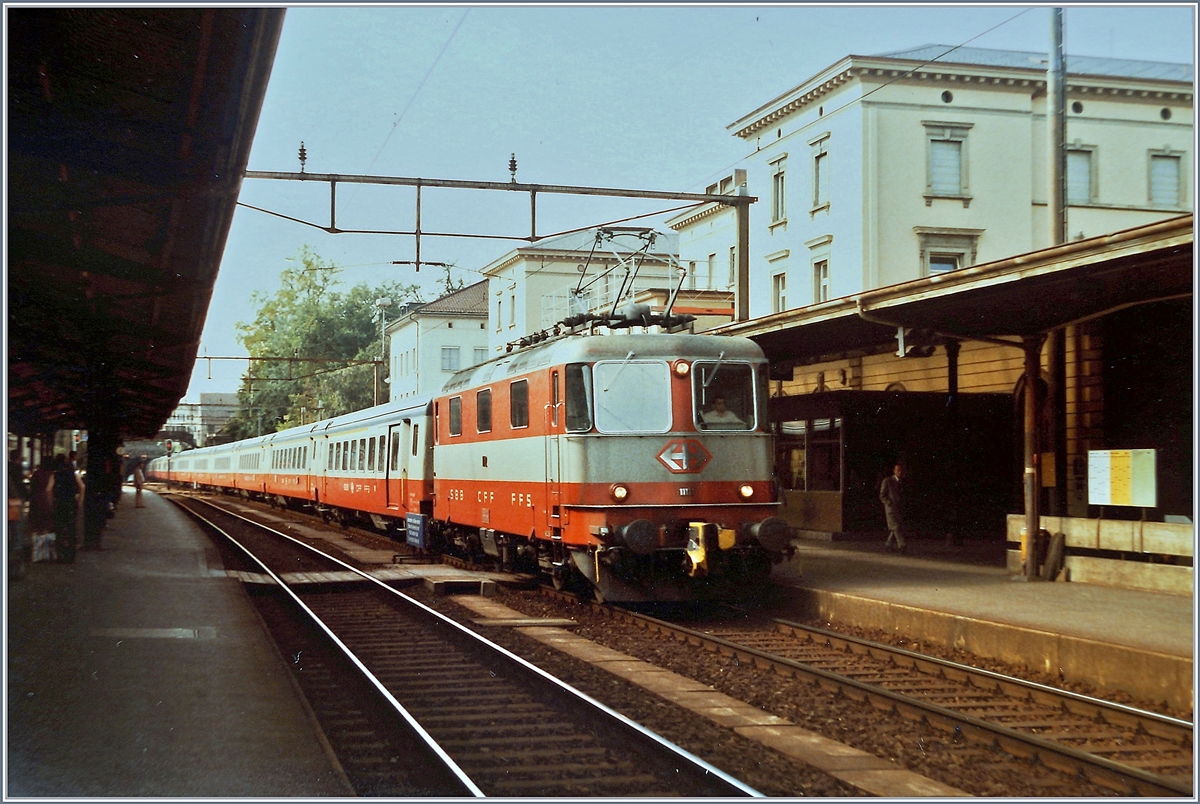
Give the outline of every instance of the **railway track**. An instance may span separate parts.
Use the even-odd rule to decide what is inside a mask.
[[[460,625],[355,568],[293,538],[208,503],[191,500],[180,506],[253,556],[260,568],[243,576],[261,591],[281,591],[288,597],[262,593],[264,619],[282,635],[281,647],[310,698],[311,706],[356,793],[360,795],[523,796],[759,796],[757,792]],[[311,622],[298,625],[290,610],[304,610]]]
[[[1037,762],[1127,795],[1177,796],[1193,794],[1193,724],[1180,720],[781,619],[754,619],[739,611],[720,621],[706,621],[701,630],[642,614],[608,607],[604,611],[655,632],[738,659],[737,664],[805,679],[835,694],[841,694],[931,725],[950,733],[954,741],[967,740],[988,748],[997,747],[1014,756]]]

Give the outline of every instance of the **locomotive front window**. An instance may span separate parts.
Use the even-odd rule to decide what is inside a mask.
[[[603,433],[645,432],[666,432],[671,428],[670,375],[666,361],[627,360],[598,362],[593,366],[596,428]]]
[[[591,411],[591,374],[587,364],[568,364],[566,368],[565,376],[566,396],[566,429],[570,432],[586,432],[592,428]]]
[[[719,361],[714,362],[696,361],[693,367],[693,401],[696,414],[695,419],[697,427],[704,430],[753,430],[756,426],[757,411],[755,389],[755,374],[750,364]]]

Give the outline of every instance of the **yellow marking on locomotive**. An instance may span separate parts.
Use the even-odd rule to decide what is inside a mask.
[[[713,523],[697,522],[690,522],[688,542],[686,552],[690,562],[689,573],[691,577],[701,577],[708,574],[708,550],[715,549],[722,551],[732,549],[736,543],[736,530],[721,527]]]

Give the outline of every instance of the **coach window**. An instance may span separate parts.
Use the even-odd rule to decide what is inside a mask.
[[[585,432],[591,429],[591,375],[589,366],[585,364],[568,364],[566,368],[565,379],[566,401],[566,429],[570,432]]]
[[[366,468],[365,464],[367,452],[367,440],[365,439],[359,439],[359,454],[357,467],[360,472],[364,471]]]
[[[692,368],[695,421],[699,430],[752,430],[756,428],[755,375],[751,366],[745,363],[696,361]]]
[[[492,426],[491,393],[490,389],[477,392],[477,433],[491,432]]]
[[[527,427],[529,422],[528,389],[528,380],[520,380],[510,384],[510,424],[513,429]]]
[[[669,366],[665,361],[633,360],[631,351],[625,360],[600,361],[593,365],[595,417],[596,429],[603,433],[642,432],[668,432],[672,422]]]
[[[391,432],[390,457],[390,471],[397,471],[399,463],[400,436],[400,432]]]
[[[461,397],[454,397],[449,400],[449,434],[453,436],[461,435],[462,430],[461,413]]]
[[[356,468],[358,459],[358,440],[350,440],[350,446],[349,461],[347,469],[353,472]]]
[[[375,464],[376,442],[374,438],[370,438],[368,444],[367,472],[375,472]]]
[[[382,473],[385,469],[386,451],[386,435],[382,435],[378,437],[379,453],[377,470]]]
[[[420,424],[414,424],[413,428],[412,449],[411,453],[414,457],[418,454],[419,434]]]

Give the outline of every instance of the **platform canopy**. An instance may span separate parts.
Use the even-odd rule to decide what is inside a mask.
[[[154,435],[186,392],[284,18],[283,8],[134,7],[7,7],[8,173],[7,312],[9,431],[29,436],[59,429],[105,429],[124,438]]]
[[[980,340],[1001,339],[1019,346],[1022,337],[1041,335],[1063,326],[1096,318],[1132,306],[1170,299],[1190,299],[1193,293],[1193,215],[1188,215],[854,295],[721,327],[713,332],[750,337],[760,344],[773,363],[804,364],[896,348],[897,328],[912,329],[940,339]]]

